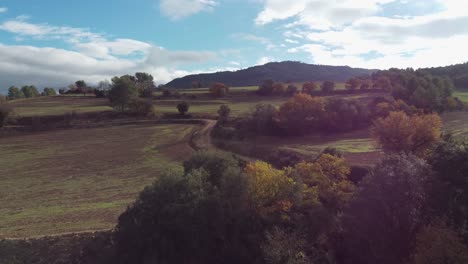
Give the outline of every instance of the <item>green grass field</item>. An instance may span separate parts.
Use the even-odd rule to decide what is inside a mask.
[[[40,116],[61,115],[73,112],[79,113],[92,112],[98,112],[112,110],[108,103],[108,99],[102,98],[98,98],[87,96],[55,96],[51,97],[42,97],[27,99],[15,100],[11,102],[14,108],[15,114],[19,116]]]
[[[140,191],[155,180],[163,170],[179,168],[180,161],[190,156],[192,152],[186,141],[195,127],[191,125],[154,125],[146,125],[85,129],[65,130],[11,137],[0,138],[0,166],[2,170],[0,180],[0,198],[2,205],[0,209],[0,237],[24,237],[91,230],[105,229],[114,227],[118,217],[128,205],[132,203]]]
[[[454,93],[455,98],[456,97],[457,97],[462,101],[466,103],[468,103],[468,91],[463,91],[459,90]]]

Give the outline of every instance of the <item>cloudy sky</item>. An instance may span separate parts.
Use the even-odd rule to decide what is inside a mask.
[[[310,63],[384,69],[392,67],[426,67],[468,62],[468,0],[132,0],[95,0],[67,1],[45,0],[37,1],[15,0],[0,0],[0,92],[12,85],[64,86],[78,79],[93,83],[119,75],[143,71],[153,74],[158,84],[167,82],[176,77],[192,73],[239,69],[272,61],[293,60]]]

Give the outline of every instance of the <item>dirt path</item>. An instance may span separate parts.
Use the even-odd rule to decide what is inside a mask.
[[[199,130],[194,132],[191,139],[190,144],[193,149],[197,151],[200,150],[205,150],[217,148],[212,144],[211,133],[217,122],[218,121],[214,120],[202,119],[204,120],[199,120],[204,123],[204,124],[203,128]]]

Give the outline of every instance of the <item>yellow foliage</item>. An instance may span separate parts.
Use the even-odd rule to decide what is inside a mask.
[[[408,116],[405,112],[391,112],[387,118],[380,118],[374,122],[374,125],[371,130],[371,135],[385,151],[394,152],[411,152],[420,155],[424,155],[429,147],[440,139],[441,134],[442,122],[441,118],[437,114],[419,115]]]
[[[323,154],[313,163],[302,162],[297,164],[294,168],[290,168],[287,170],[287,174],[301,179],[305,185],[304,194],[309,200],[318,200],[323,203],[326,203],[329,208],[341,208],[347,200],[348,201],[351,196],[355,191],[355,187],[347,178],[350,172],[350,168],[346,163],[344,159],[327,154]]]
[[[269,163],[259,161],[246,165],[245,172],[248,177],[248,191],[254,202],[257,209],[272,208],[281,210],[283,211],[288,210],[293,206],[289,200],[288,202],[289,195],[294,183],[294,181],[286,176],[284,171],[275,169]]]

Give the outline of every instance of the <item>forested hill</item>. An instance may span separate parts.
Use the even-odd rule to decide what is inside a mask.
[[[448,76],[452,78],[456,87],[460,89],[468,89],[468,61],[467,63],[459,64],[444,67],[440,67],[421,69],[424,71],[429,73],[433,75],[444,76]]]
[[[315,65],[297,62],[288,61],[284,62],[275,62],[266,64],[261,66],[257,66],[233,72],[229,71],[205,74],[191,75],[176,79],[166,84],[167,87],[174,88],[187,88],[191,87],[193,82],[200,82],[202,87],[206,87],[215,82],[221,82],[231,86],[248,86],[259,85],[265,80],[269,79],[280,82],[285,82],[289,81],[294,82],[317,81],[331,80],[334,81],[345,81],[352,77],[371,74],[374,70],[362,69],[345,66],[335,66]]]

